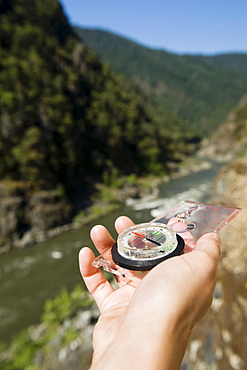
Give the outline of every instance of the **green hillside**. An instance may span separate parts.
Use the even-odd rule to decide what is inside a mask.
[[[207,57],[206,56],[202,57],[203,61],[206,61],[214,66],[215,66],[228,71],[232,71],[238,74],[240,75],[238,76],[243,76],[243,74],[247,74],[247,54],[236,53],[234,54],[224,54]]]
[[[224,121],[225,117],[237,104],[247,89],[247,54],[220,55],[210,57],[172,54],[163,50],[156,50],[145,47],[127,39],[105,31],[79,28],[75,27],[77,33],[85,43],[94,49],[104,61],[108,62],[115,70],[127,76],[139,87],[159,103],[162,108],[167,110],[187,123],[187,127],[192,127],[199,135],[209,134]]]
[[[20,207],[27,204],[31,193],[35,191],[56,189],[58,195],[64,197],[77,208],[88,203],[97,183],[111,183],[112,179],[133,174],[140,176],[148,174],[165,174],[168,161],[178,160],[190,150],[186,142],[174,132],[169,132],[160,124],[159,109],[144,95],[123,78],[112,72],[108,65],[101,62],[94,52],[78,40],[67,20],[60,4],[57,0],[0,0],[0,174],[0,197],[7,194],[24,197]],[[178,120],[167,114],[166,120],[176,125]],[[20,224],[29,222],[22,217]]]

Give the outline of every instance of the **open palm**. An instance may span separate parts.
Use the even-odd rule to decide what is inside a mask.
[[[99,269],[92,266],[92,262],[95,257],[92,251],[88,248],[82,248],[79,258],[81,274],[89,291],[93,296],[100,310],[101,315],[95,328],[93,340],[94,352],[94,362],[103,357],[112,348],[116,346],[116,342],[128,342],[130,334],[138,341],[140,334],[143,340],[142,344],[148,341],[148,348],[152,348],[153,344],[164,341],[164,336],[171,321],[177,329],[181,323],[183,330],[188,334],[183,336],[187,338],[194,325],[206,312],[210,306],[214,290],[217,268],[220,256],[219,239],[216,234],[205,234],[198,242],[193,252],[169,259],[153,268],[140,282],[130,281],[123,285],[122,279],[118,277],[118,289],[114,288]],[[98,225],[91,230],[91,238],[101,255],[114,245],[114,240],[105,227]],[[118,233],[134,224],[128,217],[121,217],[116,220],[115,226]],[[151,332],[155,332],[155,341],[153,341]],[[191,235],[184,235],[185,239],[188,237],[191,243]],[[180,362],[179,355],[174,361]],[[125,369],[122,362],[120,368]],[[183,356],[183,349],[180,356]],[[173,342],[169,338],[169,343]],[[133,338],[130,345],[134,342]]]

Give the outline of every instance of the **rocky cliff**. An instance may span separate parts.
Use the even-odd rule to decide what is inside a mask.
[[[60,189],[31,191],[27,187],[23,185],[13,188],[13,181],[11,185],[0,183],[0,253],[8,251],[11,247],[15,246],[20,247],[46,239],[48,234],[52,232],[52,230],[59,229],[63,230],[70,221],[72,214],[72,206],[59,190]]]
[[[204,140],[202,144],[201,148],[198,153],[199,156],[221,160],[226,162],[233,159],[237,156],[243,156],[247,154],[247,94],[241,100],[238,105],[228,116],[226,120],[213,135],[209,138]]]
[[[215,292],[213,303],[211,309],[201,322],[197,325],[193,332],[182,369],[211,370],[227,370],[229,369],[242,370],[246,369],[247,361],[247,283],[247,250],[246,246],[247,234],[246,224],[247,220],[247,158],[241,158],[233,161],[222,169],[215,180],[213,201],[216,203],[230,205],[236,207],[241,207],[243,210],[231,223],[220,232],[222,243],[222,255]]]

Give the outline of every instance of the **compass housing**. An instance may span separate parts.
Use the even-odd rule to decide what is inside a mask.
[[[137,271],[148,271],[161,262],[167,259],[182,254],[184,247],[184,241],[170,226],[155,222],[145,223],[133,226],[123,231],[119,236],[117,241],[112,248],[112,257],[114,262],[121,267]]]

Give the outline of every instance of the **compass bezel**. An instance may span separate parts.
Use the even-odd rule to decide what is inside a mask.
[[[144,259],[137,259],[126,258],[121,255],[118,251],[118,247],[117,242],[113,245],[111,252],[113,261],[119,266],[123,268],[125,268],[129,270],[140,271],[148,271],[160,263],[172,257],[181,255],[184,249],[185,243],[182,237],[177,234],[176,233],[177,243],[177,247],[170,253],[160,258],[142,260]]]

